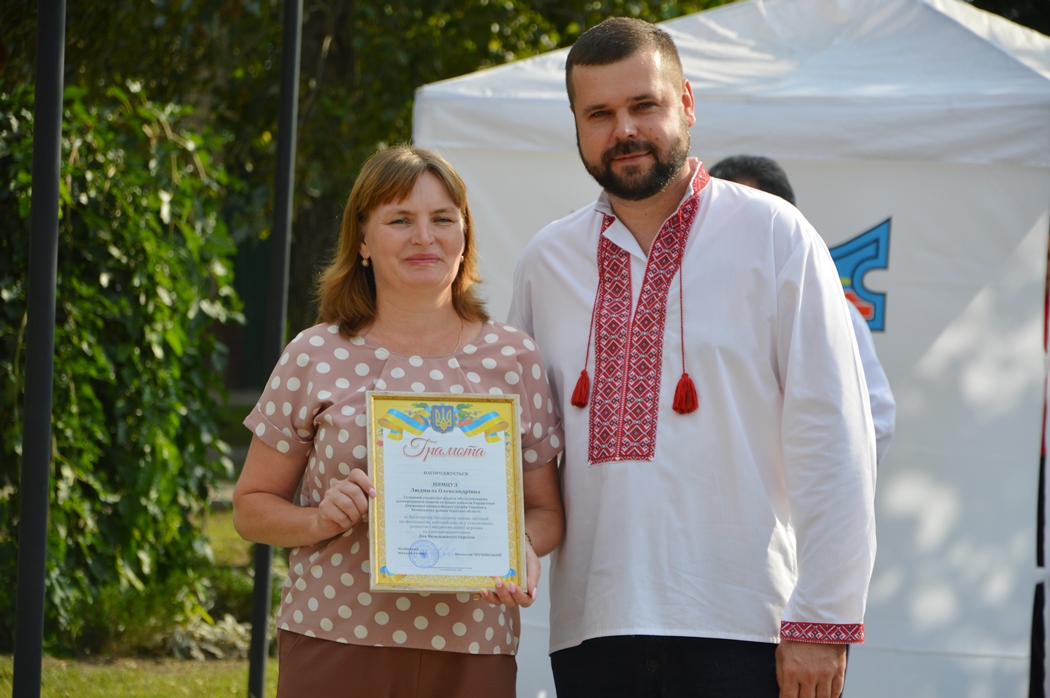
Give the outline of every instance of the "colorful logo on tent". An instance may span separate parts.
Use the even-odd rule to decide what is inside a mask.
[[[886,294],[869,291],[863,284],[864,274],[874,269],[886,269],[888,265],[888,251],[891,220],[890,218],[871,229],[831,249],[831,255],[837,267],[845,295],[858,309],[872,331],[882,331],[885,327],[885,316]]]

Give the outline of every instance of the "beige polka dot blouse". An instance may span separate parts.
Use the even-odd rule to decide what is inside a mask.
[[[321,324],[299,334],[286,348],[254,410],[244,422],[261,441],[283,453],[304,458],[305,470],[300,496],[302,506],[317,506],[331,483],[347,476],[352,468],[367,469],[365,391],[373,389],[397,391],[508,394],[520,395],[524,471],[544,465],[563,450],[563,436],[539,351],[530,336],[510,326],[489,321],[479,335],[453,355],[430,357],[400,355],[359,337],[347,340],[333,324]],[[396,646],[480,654],[516,653],[520,627],[518,610],[494,607],[467,594],[370,593],[367,525],[359,525],[332,539],[292,550],[276,625],[282,629],[324,639],[361,645]]]

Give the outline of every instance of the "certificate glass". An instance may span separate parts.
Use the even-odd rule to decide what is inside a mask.
[[[379,494],[370,504],[369,524],[371,587],[372,591],[476,591],[494,586],[493,576],[525,588],[525,555],[518,395],[368,392],[366,401],[369,446],[368,453],[369,474]]]

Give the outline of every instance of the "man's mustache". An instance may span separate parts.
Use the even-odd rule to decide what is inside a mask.
[[[612,159],[616,157],[645,152],[652,152],[653,148],[651,144],[647,141],[639,140],[629,140],[618,143],[603,153],[602,161],[605,166],[608,166]]]

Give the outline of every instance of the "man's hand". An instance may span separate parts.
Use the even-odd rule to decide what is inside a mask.
[[[825,644],[782,640],[776,652],[776,670],[780,693],[779,698],[838,698],[843,690],[846,664],[846,646],[841,644]]]

